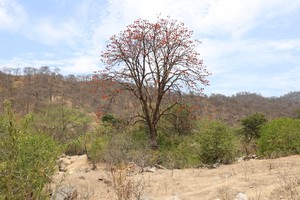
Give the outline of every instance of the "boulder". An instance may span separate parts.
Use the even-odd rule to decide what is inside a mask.
[[[60,186],[56,188],[52,195],[51,200],[74,200],[76,199],[78,194],[77,193],[77,189],[71,186],[63,185],[64,186]]]
[[[249,200],[248,196],[244,193],[243,192],[239,192],[235,197],[235,199],[233,200]]]
[[[154,173],[156,172],[156,167],[147,167],[146,168],[145,167],[143,171],[145,172],[149,172]]]

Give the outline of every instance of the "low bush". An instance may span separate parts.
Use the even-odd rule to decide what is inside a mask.
[[[202,163],[207,164],[213,164],[218,162],[222,163],[227,164],[233,161],[237,154],[238,146],[239,142],[238,137],[234,134],[233,130],[226,125],[221,122],[217,121],[209,121],[203,120],[198,123],[198,127],[189,135],[182,136],[182,135],[173,134],[169,135],[164,133],[159,133],[159,146],[160,156],[159,160],[162,164],[168,168],[183,168],[194,167],[198,166]]]
[[[48,135],[54,139],[60,144],[67,145],[66,154],[71,155],[75,155],[84,153],[80,146],[78,139],[89,131],[91,125],[90,122],[92,121],[90,116],[83,110],[72,108],[66,105],[62,104],[49,104],[46,108],[37,113],[34,118],[32,123],[34,127],[36,132],[40,133],[44,133]]]
[[[141,166],[148,165],[150,161],[152,156],[150,148],[150,142],[147,136],[145,127],[141,125],[137,125],[125,127],[121,130],[115,127],[108,124],[100,125],[96,130],[87,134],[81,140],[85,147],[89,158],[95,165],[98,161],[103,161],[113,165],[121,163],[135,162],[137,164]]]
[[[221,122],[217,121],[206,121],[204,120],[199,123],[198,128],[198,132],[195,136],[195,140],[198,150],[201,162],[207,164],[213,164],[217,162],[227,164],[231,162],[235,159],[237,151],[238,144],[238,140],[234,133],[228,126]]]
[[[196,167],[200,162],[197,150],[197,148],[195,148],[195,144],[193,139],[193,135],[187,135],[170,134],[162,132],[159,132],[159,136],[158,140],[159,146],[159,155],[157,161],[165,167],[171,169],[177,168],[181,168]]]
[[[282,118],[272,120],[263,127],[261,132],[261,136],[258,141],[258,151],[261,156],[265,156],[271,158],[290,155],[295,154],[300,154],[300,119]]]
[[[121,129],[109,124],[105,124],[101,126],[85,140],[88,156],[93,163],[103,161],[113,165],[122,163],[135,162],[138,166],[153,165],[158,163],[170,169],[179,168],[198,167],[201,163],[212,164],[218,162],[227,164],[234,160],[237,152],[238,138],[229,127],[221,122],[215,121],[208,121],[204,120],[199,123],[197,128],[193,129],[190,134],[179,134],[170,132],[170,129],[159,129],[158,136],[158,143],[159,147],[158,151],[151,150],[151,143],[147,133],[147,127],[142,124],[138,124],[125,127]]]
[[[134,162],[141,166],[148,165],[151,159],[152,155],[150,145],[150,141],[146,132],[146,128],[142,125],[136,125],[134,126],[129,126],[121,132],[112,135],[108,143],[107,150],[105,156],[105,161],[111,164],[116,164],[124,162]]]

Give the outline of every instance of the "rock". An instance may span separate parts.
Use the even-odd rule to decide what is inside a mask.
[[[64,158],[67,156],[64,154],[63,154],[59,157]]]
[[[154,166],[158,169],[166,170],[168,169],[163,166],[158,164],[157,164]]]
[[[244,156],[241,157],[237,159],[238,162],[242,162],[245,161],[246,157]]]
[[[234,200],[248,200],[249,199],[247,195],[245,193],[241,192],[239,192],[236,196]]]
[[[142,197],[142,199],[140,200],[153,200],[151,198],[147,197]]]
[[[71,164],[71,160],[69,159],[64,158],[66,157],[61,157],[58,162],[57,164],[58,164],[59,171],[62,172],[66,172],[67,170],[67,166]]]
[[[199,168],[214,169],[217,168],[222,164],[218,163],[214,163],[216,164],[201,164],[200,163]]]
[[[60,172],[66,172],[67,170],[67,165],[63,160],[59,160],[58,163],[58,167]]]
[[[146,168],[145,167],[143,171],[145,172],[149,172],[154,173],[156,172],[156,167],[147,167]]]
[[[64,186],[60,186],[56,188],[51,198],[51,200],[74,200],[77,198],[78,192],[77,194],[77,189],[75,189],[75,188],[71,186],[63,185]]]
[[[220,163],[216,163],[212,165],[213,170],[214,169],[219,167],[220,165]]]
[[[176,196],[172,196],[165,199],[166,200],[179,200],[181,199]]]

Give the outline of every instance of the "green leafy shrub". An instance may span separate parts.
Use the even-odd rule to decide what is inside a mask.
[[[258,151],[260,155],[270,157],[274,157],[285,156],[295,154],[300,154],[300,119],[282,118],[278,118],[268,123],[263,127],[261,132],[261,136],[258,141]]]
[[[88,115],[84,112],[78,109],[70,108],[66,105],[58,104],[51,104],[45,109],[41,111],[34,117],[33,124],[37,132],[45,133],[54,139],[61,144],[67,145],[66,151],[65,153],[69,155],[80,154],[84,153],[84,149],[81,148],[79,138],[83,135],[87,133],[90,127],[90,122],[92,121]]]
[[[169,143],[164,143],[164,146],[161,146],[159,150],[160,151],[159,160],[163,166],[164,166],[170,169],[179,168],[184,168],[195,167],[199,165],[200,161],[197,150],[195,142],[194,143],[193,138],[190,134],[189,136],[178,136],[175,138],[170,137],[172,138],[167,142]],[[174,141],[169,141],[172,140]]]
[[[48,196],[45,190],[46,183],[50,183],[56,164],[56,160],[63,149],[57,145],[55,141],[48,136],[43,134],[39,134],[32,132],[32,128],[30,126],[31,117],[30,115],[18,121],[14,116],[9,102],[5,102],[6,115],[0,117],[0,135],[1,139],[0,146],[1,155],[0,160],[0,199],[44,199]]]
[[[198,131],[195,137],[200,158],[201,161],[206,164],[213,164],[218,162],[226,164],[232,162],[235,158],[237,150],[238,142],[237,138],[231,129],[226,125],[221,122],[217,121],[203,121],[199,124]]]
[[[115,115],[109,114],[104,115],[101,119],[101,121],[105,124],[110,124],[115,126],[120,122],[119,119],[114,116]]]
[[[151,158],[150,141],[145,132],[146,128],[142,125],[137,125],[125,127],[121,131],[119,128],[109,124],[105,124],[98,127],[98,128],[84,136],[83,140],[82,140],[85,144],[88,157],[91,161],[95,164],[100,161],[106,162],[110,164],[118,164],[123,163],[134,162],[139,165],[142,166],[149,164]]]
[[[199,160],[193,151],[192,144],[189,140],[192,136],[192,132],[195,127],[195,122],[191,107],[187,105],[179,104],[174,106],[164,115],[162,117],[159,123],[158,130],[158,135],[157,140],[159,149],[158,150],[153,158],[151,163],[159,163],[166,167],[171,169],[176,168],[181,168],[192,167],[196,166]]]
[[[104,135],[103,136],[94,138],[94,140],[88,145],[87,150],[88,154],[88,158],[91,160],[94,165],[98,162],[103,161],[105,161],[105,156],[107,151],[108,151],[107,147],[110,139],[110,136]]]

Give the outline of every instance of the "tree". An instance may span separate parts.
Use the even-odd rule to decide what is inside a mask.
[[[101,74],[106,81],[110,81],[116,85],[110,97],[114,97],[118,93],[122,91],[129,91],[139,101],[142,111],[137,116],[141,120],[145,122],[148,126],[152,149],[158,149],[157,136],[157,128],[160,118],[179,102],[175,98],[171,105],[163,108],[161,106],[166,94],[180,94],[182,90],[186,92],[191,91],[202,93],[203,88],[200,85],[208,85],[207,76],[209,75],[202,61],[199,57],[200,54],[195,49],[200,42],[191,38],[192,32],[187,29],[182,22],[168,18],[162,19],[158,17],[157,21],[152,23],[147,20],[137,20],[117,35],[113,35],[109,40],[106,49],[101,55],[102,61],[106,66],[105,70]]]
[[[266,117],[262,114],[260,113],[256,113],[254,114],[249,116],[241,120],[241,124],[242,123],[245,136],[248,141],[248,142],[252,140],[252,138],[259,138],[260,136],[261,129],[262,127],[267,121]]]

